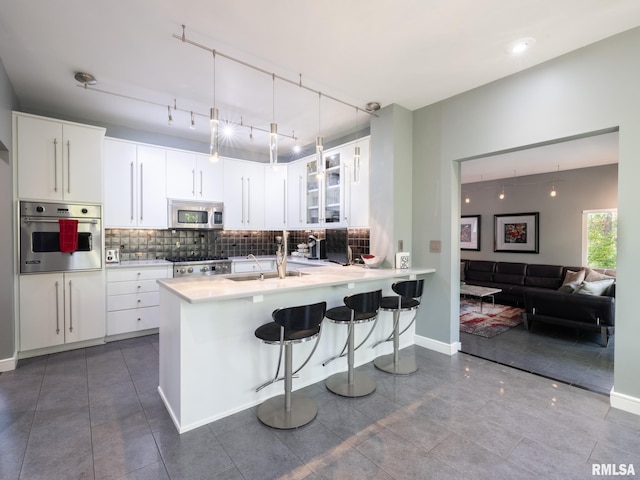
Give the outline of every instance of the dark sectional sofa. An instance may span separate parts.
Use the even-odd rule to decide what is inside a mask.
[[[610,336],[614,334],[615,326],[615,281],[603,294],[598,296],[564,292],[557,290],[562,286],[567,271],[580,271],[585,267],[578,267],[475,260],[461,260],[461,280],[468,284],[499,288],[501,292],[495,295],[495,300],[500,303],[522,306],[525,310],[523,317],[525,328],[530,329],[534,321],[561,325],[600,333],[600,344],[606,347]],[[596,272],[615,278],[615,271],[594,269]]]

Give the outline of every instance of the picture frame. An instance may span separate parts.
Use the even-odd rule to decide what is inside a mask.
[[[531,212],[529,213],[499,214],[494,215],[494,252],[527,253],[539,253],[539,212]]]
[[[481,215],[463,215],[460,219],[460,246],[461,250],[466,250],[479,251],[481,246],[480,239],[481,241]]]

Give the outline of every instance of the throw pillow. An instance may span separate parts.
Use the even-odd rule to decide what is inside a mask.
[[[587,274],[584,280],[588,282],[592,282],[595,281],[613,279],[615,282],[615,277],[603,274],[590,269]]]
[[[562,286],[557,290],[567,293],[571,293],[575,291],[578,287],[585,279],[585,270],[575,271],[567,270],[565,276]]]
[[[609,278],[609,279],[595,281],[591,282],[583,281],[574,293],[598,296],[602,296],[607,289],[614,283],[614,279]]]

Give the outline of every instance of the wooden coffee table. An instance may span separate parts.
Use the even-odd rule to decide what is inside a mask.
[[[494,295],[502,291],[502,289],[479,286],[463,284],[460,287],[460,294],[478,298],[480,299],[480,313],[482,313],[483,301],[485,297],[491,297],[492,301],[492,305],[496,306],[495,305],[495,300]]]

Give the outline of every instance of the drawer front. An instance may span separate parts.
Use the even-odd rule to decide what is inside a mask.
[[[133,268],[117,268],[107,269],[107,282],[133,281],[154,279],[163,278],[171,278],[172,266],[168,264],[168,266],[159,267]]]
[[[110,312],[107,315],[107,335],[113,335],[134,332],[159,327],[160,315],[160,310],[158,306],[154,307],[142,308],[131,310],[125,310]]]
[[[117,295],[112,295],[107,297],[107,309],[109,312],[119,310],[132,309],[136,309],[155,306],[159,305],[159,292],[150,292],[148,293]]]
[[[160,289],[157,282],[154,278],[153,280],[128,281],[116,282],[111,282],[107,283],[107,295],[115,295],[132,294],[141,293],[156,292]]]

